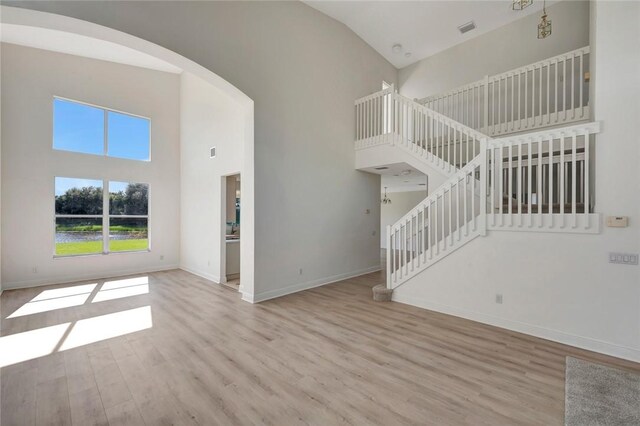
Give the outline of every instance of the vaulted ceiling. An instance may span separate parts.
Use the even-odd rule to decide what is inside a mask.
[[[324,13],[345,24],[395,66],[401,68],[460,43],[533,13],[541,13],[543,1],[535,0],[532,5],[521,11],[512,11],[512,0],[438,1],[338,1],[304,0],[306,4]],[[459,33],[457,27],[470,21],[474,21],[477,28],[464,34]],[[402,51],[393,53],[392,48],[394,44],[402,44]],[[547,1],[548,6],[558,1]]]

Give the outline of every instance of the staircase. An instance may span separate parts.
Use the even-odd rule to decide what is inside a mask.
[[[588,47],[493,77],[486,77],[483,84],[472,84],[445,94],[419,101],[413,101],[395,92],[393,87],[356,100],[356,165],[384,163],[395,153],[410,157],[411,164],[430,176],[440,175],[443,183],[387,230],[387,289],[394,289],[478,237],[488,237],[495,231],[599,233],[600,215],[592,212],[594,183],[592,149],[594,137],[600,130],[599,123],[588,122],[588,87],[582,80],[587,64]]]

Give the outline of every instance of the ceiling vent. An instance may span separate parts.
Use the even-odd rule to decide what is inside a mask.
[[[387,167],[376,167],[375,170],[386,170],[389,168]]]
[[[458,29],[462,35],[476,28],[476,26],[474,22],[472,21],[469,22],[464,24],[458,27]]]

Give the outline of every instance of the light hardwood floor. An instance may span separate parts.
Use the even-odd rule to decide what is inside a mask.
[[[4,367],[1,372],[1,426],[41,424],[179,425],[248,424],[285,425],[382,424],[495,425],[530,424],[559,425],[563,423],[565,357],[569,355],[640,371],[639,365],[489,326],[396,303],[376,303],[371,300],[371,287],[384,279],[376,273],[254,305],[240,301],[240,294],[180,270],[148,274],[150,292],[102,301],[128,292],[108,293],[100,280],[84,304],[38,313],[6,318],[47,289],[73,287],[65,285],[4,292],[1,298],[1,350],[24,351],[26,347],[14,347],[10,336],[29,336],[46,327],[70,323],[61,342],[50,342],[39,334],[33,344],[43,344],[51,354]],[[151,327],[82,346],[82,338],[96,340],[101,337],[91,329],[95,317],[108,319],[118,334],[133,328]],[[146,312],[150,306],[152,324],[143,317],[123,323],[111,319],[123,312]]]

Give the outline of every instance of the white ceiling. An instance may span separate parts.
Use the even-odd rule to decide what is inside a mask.
[[[386,169],[381,170],[374,168],[361,169],[367,172],[381,175],[381,193],[384,192],[384,187],[387,187],[387,193],[399,192],[418,191],[427,191],[427,176],[418,170],[405,163],[385,164]]]
[[[431,0],[413,1],[349,1],[303,0],[308,5],[324,13],[345,24],[396,67],[402,68],[455,45],[507,24],[532,13],[541,13],[543,1],[534,0],[533,4],[522,11],[512,11],[512,0],[436,1]],[[461,35],[457,27],[470,21],[475,21],[476,29]],[[397,43],[403,46],[402,53],[392,53],[392,46]],[[411,52],[411,57],[405,57],[405,52]],[[556,2],[549,0],[547,6]]]
[[[28,26],[9,24],[2,24],[0,30],[0,40],[4,42],[91,58],[173,73],[181,73],[181,69],[160,59],[121,45],[76,34]]]

